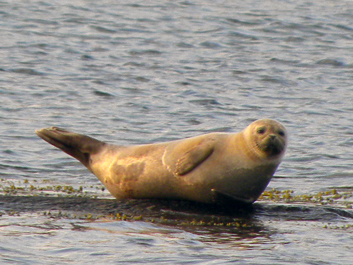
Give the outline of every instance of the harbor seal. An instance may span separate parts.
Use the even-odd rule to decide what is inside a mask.
[[[36,130],[37,135],[49,143],[60,149],[78,160],[92,172],[104,185],[112,195],[118,199],[137,198],[151,198],[178,199],[209,203],[214,203],[225,197],[233,200],[251,204],[258,198],[267,186],[284,155],[287,141],[287,134],[285,128],[279,122],[268,119],[262,119],[252,123],[240,133],[212,133],[185,139],[162,143],[141,145],[121,146],[106,143],[87,136],[71,132],[55,127]]]

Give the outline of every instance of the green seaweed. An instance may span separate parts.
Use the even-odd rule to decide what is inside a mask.
[[[50,218],[60,218],[77,219],[91,221],[125,221],[129,222],[142,221],[166,225],[195,227],[199,226],[220,227],[227,227],[243,231],[252,231],[260,229],[258,220],[252,218],[252,213],[248,211],[238,212],[233,208],[228,211],[223,212],[216,206],[187,202],[180,201],[146,200],[128,200],[123,202],[116,200],[106,191],[102,185],[82,185],[78,186],[64,185],[59,185],[50,180],[45,179],[40,181],[34,180],[12,180],[0,179],[0,199],[2,199],[2,207],[0,217],[6,214],[10,216],[17,216],[26,211],[38,212],[43,216]],[[329,206],[351,210],[353,206],[353,190],[348,188],[333,188],[311,194],[299,194],[291,190],[266,190],[255,204],[262,205],[272,204],[277,205],[287,205],[291,207],[295,205],[303,205],[312,207],[319,206]],[[353,224],[332,225],[324,223],[323,228],[334,229],[353,229]]]

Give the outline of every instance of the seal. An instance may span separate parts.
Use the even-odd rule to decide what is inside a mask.
[[[75,133],[54,127],[36,130],[37,135],[49,143],[60,149],[78,160],[92,172],[104,185],[112,195],[118,199],[139,198],[181,199],[206,203],[213,203],[218,202],[225,198],[250,204],[257,200],[268,184],[281,161],[285,152],[287,141],[287,134],[285,128],[277,120],[263,119],[252,123],[240,133],[211,133],[190,138],[161,143],[123,146],[109,144],[84,135]]]

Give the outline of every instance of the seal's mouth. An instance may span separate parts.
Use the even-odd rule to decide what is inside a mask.
[[[281,154],[284,150],[284,146],[281,142],[276,135],[269,135],[261,141],[262,142],[258,144],[259,149],[260,149],[268,155],[271,156],[277,156]]]

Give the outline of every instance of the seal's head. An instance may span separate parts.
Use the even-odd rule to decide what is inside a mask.
[[[281,159],[284,154],[286,148],[287,140],[287,133],[285,127],[278,122],[274,120],[268,119],[261,119],[263,120],[258,120],[250,124],[244,131],[244,137],[248,146],[252,151],[258,158],[275,159]]]

